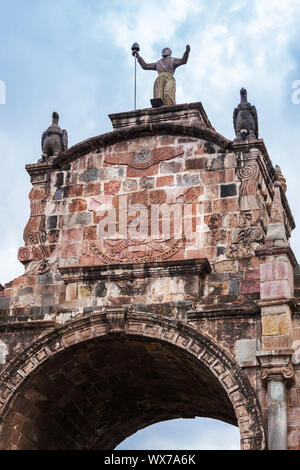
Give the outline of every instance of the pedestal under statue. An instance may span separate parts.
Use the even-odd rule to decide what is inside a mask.
[[[190,47],[188,44],[182,58],[175,58],[171,57],[172,52],[170,48],[167,47],[162,50],[162,59],[161,59],[154,63],[146,63],[136,50],[132,52],[136,57],[142,68],[146,70],[156,70],[158,74],[154,84],[153,95],[155,99],[160,98],[164,106],[171,106],[176,104],[175,96],[176,92],[176,82],[174,76],[176,68],[187,63],[190,51]]]

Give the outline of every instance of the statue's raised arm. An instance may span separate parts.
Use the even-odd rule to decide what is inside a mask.
[[[141,57],[137,51],[135,51],[131,54],[134,55],[135,55],[139,63],[144,70],[156,70],[156,63],[146,63],[142,57]]]
[[[173,62],[176,69],[179,66],[186,64],[188,61],[190,50],[190,46],[188,45],[187,44],[186,49],[182,57],[183,58],[173,58]]]
[[[154,84],[154,98],[156,99],[160,98],[164,106],[176,105],[175,96],[176,88],[176,84],[173,74],[174,76],[175,71],[178,66],[186,64],[188,60],[190,51],[190,47],[188,44],[182,58],[173,58],[171,49],[167,47],[162,50],[162,58],[154,63],[146,63],[143,59],[135,49],[132,54],[136,57],[139,63],[144,70],[156,70],[158,74]]]

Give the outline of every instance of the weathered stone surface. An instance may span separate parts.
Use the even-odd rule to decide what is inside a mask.
[[[86,182],[93,181],[98,179],[98,175],[99,175],[98,169],[94,168],[93,168],[85,171],[80,178],[80,181]]]
[[[275,171],[262,141],[232,143],[215,132],[199,107],[179,104],[176,109],[142,110],[115,117],[116,130],[75,145],[51,162],[26,166],[34,185],[30,195],[30,215],[19,257],[26,267],[26,273],[0,289],[0,327],[1,331],[0,356],[0,444],[2,448],[39,449],[109,449],[140,428],[158,420],[205,415],[237,424],[240,430],[242,448],[265,448],[269,397],[256,353],[290,348],[295,369],[299,363],[300,329],[294,292],[294,259],[289,246],[278,246],[267,236],[268,226],[276,220],[276,205],[280,198],[280,217],[287,237],[293,228],[293,219],[283,190],[279,195]],[[297,412],[289,411],[287,434],[290,447],[299,449]],[[299,379],[287,395],[288,409],[300,409]],[[295,288],[300,291],[300,282],[296,274]]]

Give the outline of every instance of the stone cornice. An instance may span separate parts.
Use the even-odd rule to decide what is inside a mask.
[[[172,106],[164,106],[156,108],[147,108],[113,114],[108,115],[111,121],[114,129],[117,129],[132,126],[138,126],[147,123],[153,123],[169,121],[178,121],[182,124],[188,124],[192,120],[195,124],[205,128],[209,128],[215,130],[212,126],[203,107],[201,102],[196,102],[194,103],[179,104]]]
[[[283,298],[271,299],[262,299],[254,301],[255,303],[259,308],[277,306],[281,306],[286,305],[290,307],[292,312],[296,311],[297,306],[295,298],[291,298],[281,297]]]
[[[42,329],[45,330],[49,329],[53,329],[56,325],[54,320],[31,320],[29,315],[28,317],[28,321],[19,321],[18,318],[15,318],[15,321],[11,322],[12,321],[4,321],[0,323],[0,332],[20,331],[21,333],[25,330],[38,330]]]
[[[40,162],[24,166],[31,177],[31,183],[47,182],[47,175],[53,171],[62,168],[69,163],[86,154],[92,152],[98,153],[107,146],[131,139],[139,137],[158,135],[169,135],[180,136],[203,139],[218,145],[224,152],[229,145],[230,141],[211,128],[204,128],[194,125],[186,125],[170,122],[159,122],[155,123],[150,123],[119,129],[100,135],[93,137],[74,145],[67,150],[56,157],[51,157],[44,162]]]
[[[246,304],[238,304],[236,305],[232,304],[229,306],[226,305],[218,307],[217,308],[215,304],[211,305],[207,305],[203,306],[203,310],[195,309],[187,312],[187,321],[189,322],[200,321],[206,319],[229,319],[246,318],[253,317],[259,314],[259,310],[255,304]]]
[[[45,162],[40,162],[33,164],[29,164],[25,165],[25,169],[26,169],[31,178],[31,182],[33,185],[36,184],[44,184],[50,181],[50,175],[52,171],[53,171],[55,167],[53,161],[53,157],[48,158]]]
[[[65,283],[84,281],[103,280],[130,280],[140,278],[187,275],[198,275],[203,278],[207,274],[211,272],[211,268],[207,259],[191,259],[189,260],[168,261],[134,264],[121,264],[97,266],[76,266],[62,267],[58,268],[63,277]]]
[[[295,256],[290,246],[286,245],[282,246],[272,246],[264,245],[256,250],[255,253],[257,257],[273,256],[286,255],[289,259],[291,263],[294,268],[298,264]]]

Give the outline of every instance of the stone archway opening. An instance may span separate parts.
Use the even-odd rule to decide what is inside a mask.
[[[218,380],[207,367],[189,353],[169,343],[156,339],[118,335],[108,335],[99,338],[95,338],[71,346],[52,356],[38,367],[20,386],[4,418],[2,430],[2,444],[4,448],[29,449],[114,449],[119,443],[142,428],[161,421],[179,418],[191,418],[197,416],[214,418],[237,426],[237,421],[233,407],[225,391]]]
[[[156,423],[138,431],[121,442],[116,448],[116,450],[170,450],[213,450],[240,450],[240,432],[238,427],[229,423],[211,418],[196,417],[194,418],[180,418]]]

